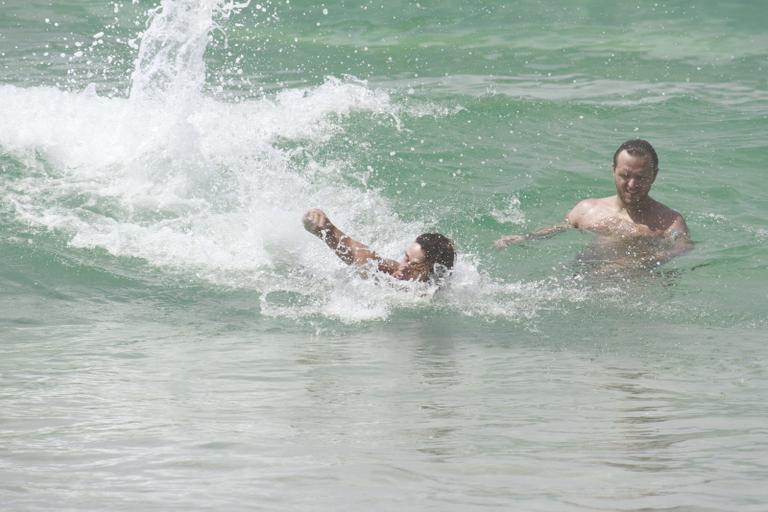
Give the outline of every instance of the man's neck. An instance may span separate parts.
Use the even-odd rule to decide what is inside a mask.
[[[654,201],[648,195],[641,201],[637,203],[625,203],[617,194],[617,203],[620,209],[625,210],[631,219],[641,218],[648,214],[652,209]]]

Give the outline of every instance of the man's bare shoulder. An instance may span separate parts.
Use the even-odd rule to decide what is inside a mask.
[[[566,221],[573,226],[579,228],[583,228],[585,223],[592,223],[597,218],[601,218],[609,215],[611,211],[615,210],[615,196],[601,198],[588,198],[581,201],[572,209],[566,217]]]

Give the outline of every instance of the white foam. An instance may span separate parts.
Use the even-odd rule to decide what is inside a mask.
[[[67,93],[53,89],[0,87],[0,106],[13,122],[0,124],[0,147],[26,160],[28,174],[20,180],[2,181],[2,191],[22,220],[67,234],[74,248],[105,250],[114,255],[142,258],[149,264],[226,286],[252,288],[261,292],[261,314],[293,318],[324,316],[352,322],[386,319],[399,308],[442,307],[468,315],[526,321],[555,302],[583,300],[583,289],[551,282],[503,283],[483,275],[471,257],[461,255],[449,287],[437,294],[421,285],[362,279],[341,263],[323,243],[302,230],[300,216],[310,206],[322,206],[342,229],[372,244],[384,256],[397,257],[414,236],[430,227],[400,219],[386,199],[373,190],[338,185],[338,169],[323,169],[323,163],[312,161],[298,168],[277,141],[316,145],[343,131],[346,116],[356,111],[376,115],[394,108],[385,94],[367,89],[364,84],[330,80],[317,88],[284,92],[276,96],[238,104],[225,104],[202,96],[186,118],[176,118],[160,104],[94,96],[91,92]],[[27,107],[34,108],[32,115],[24,115]]]
[[[292,168],[290,152],[279,148],[278,140],[318,144],[343,130],[343,118],[354,111],[378,112],[387,108],[388,96],[367,89],[364,84],[331,80],[316,88],[284,92],[275,97],[230,105],[202,97],[181,119],[158,102],[99,97],[89,91],[70,93],[48,88],[21,89],[10,86],[0,87],[0,106],[7,120],[0,125],[0,143],[5,151],[31,160],[38,153],[55,172],[30,176],[15,186],[24,192],[15,199],[27,220],[61,229],[68,226],[77,247],[102,247],[115,254],[144,257],[156,264],[189,263],[240,268],[252,268],[251,258],[222,258],[219,249],[230,254],[232,246],[242,249],[244,235],[262,241],[250,247],[256,251],[271,240],[277,242],[300,225],[300,215],[309,206],[320,206],[343,213],[339,220],[351,222],[359,215],[377,215],[390,223],[398,223],[382,199],[369,192],[328,185],[314,185],[303,169]],[[82,200],[76,208],[62,212],[56,204],[77,196]],[[110,202],[111,215],[96,215],[91,206]],[[257,262],[268,263],[270,258],[256,258]],[[88,209],[88,222],[80,222]]]
[[[340,173],[354,165],[339,154],[334,165],[312,160],[310,149],[344,133],[350,114],[395,118],[403,111],[386,93],[354,79],[329,78],[317,87],[285,90],[271,96],[238,103],[219,102],[200,93],[205,74],[202,58],[208,34],[221,18],[233,13],[233,3],[220,0],[164,0],[145,33],[130,98],[99,97],[92,86],[81,92],[66,92],[53,88],[0,86],[0,149],[22,161],[25,169],[22,178],[0,176],[0,190],[20,220],[65,234],[74,249],[102,249],[116,256],[141,258],[154,266],[228,286],[259,290],[262,314],[285,317],[328,316],[350,321],[386,319],[394,309],[441,305],[463,313],[527,318],[551,301],[580,299],[579,292],[550,283],[498,283],[481,274],[472,258],[460,256],[451,286],[437,294],[426,285],[396,283],[383,279],[364,280],[342,264],[323,243],[301,229],[301,214],[309,207],[323,207],[341,228],[363,241],[370,242],[385,256],[398,257],[406,245],[429,226],[401,220],[385,198],[364,186],[343,186]]]

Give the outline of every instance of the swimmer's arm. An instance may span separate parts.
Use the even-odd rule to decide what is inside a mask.
[[[555,235],[572,228],[577,227],[585,209],[586,202],[582,201],[573,208],[568,214],[562,223],[545,227],[524,235],[506,235],[497,240],[494,245],[498,248],[503,248],[510,244],[533,240],[541,240],[550,238]]]
[[[304,214],[303,221],[305,229],[325,242],[328,247],[345,263],[349,265],[364,265],[373,260],[377,262],[384,261],[378,255],[365,244],[351,238],[333,224],[322,210],[313,207]]]

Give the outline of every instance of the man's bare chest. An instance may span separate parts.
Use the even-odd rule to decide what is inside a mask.
[[[619,236],[629,238],[641,238],[662,236],[665,230],[660,226],[655,226],[649,223],[644,223],[641,221],[634,221],[628,217],[616,215],[603,215],[585,219],[580,228],[599,234],[606,235]]]

